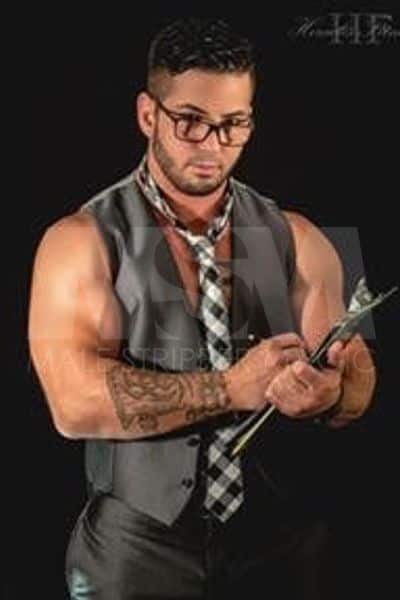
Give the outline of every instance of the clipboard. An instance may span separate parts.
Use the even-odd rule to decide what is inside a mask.
[[[360,322],[375,308],[379,306],[399,289],[396,285],[387,292],[381,293],[374,296],[367,287],[364,276],[358,282],[355,291],[350,300],[349,307],[344,317],[335,324],[309,358],[309,364],[318,369],[322,369],[328,365],[327,358],[329,347],[337,340],[349,341],[353,335],[357,332]],[[230,441],[231,451],[231,457],[241,453],[256,433],[275,411],[276,407],[272,404],[261,410],[254,413],[239,425],[234,436]]]

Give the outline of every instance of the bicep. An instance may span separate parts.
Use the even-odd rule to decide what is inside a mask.
[[[88,357],[101,353],[112,356],[118,353],[121,335],[121,319],[118,301],[114,293],[111,280],[99,248],[98,234],[86,218],[73,220],[69,217],[55,224],[46,231],[39,245],[35,258],[32,277],[29,312],[29,344],[33,362],[49,401],[58,397],[69,388],[76,385],[88,369]]]
[[[296,271],[291,296],[293,309],[299,333],[306,341],[309,349],[315,348],[320,342],[336,321],[344,315],[345,309],[343,291],[344,281],[342,264],[336,251],[331,243],[316,226],[300,215],[293,213],[287,213],[294,235],[296,250]]]

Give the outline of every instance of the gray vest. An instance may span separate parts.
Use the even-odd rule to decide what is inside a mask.
[[[86,202],[80,208],[93,214],[104,237],[112,262],[114,287],[123,311],[123,337],[119,359],[134,366],[170,372],[199,370],[200,361],[201,335],[198,323],[188,302],[181,278],[171,250],[148,205],[131,174]],[[232,216],[232,277],[231,332],[235,362],[246,352],[249,333],[264,337],[296,330],[288,298],[288,288],[294,267],[294,247],[289,226],[274,202],[234,179],[233,185],[235,197]],[[167,524],[174,522],[187,503],[192,493],[203,427],[199,424],[161,435],[133,441],[99,440],[86,440],[86,473],[90,489],[96,491],[109,491],[133,507]],[[214,419],[212,426],[218,426],[218,419]]]

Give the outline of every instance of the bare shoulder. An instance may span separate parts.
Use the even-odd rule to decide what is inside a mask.
[[[114,290],[107,262],[107,255],[93,216],[79,212],[64,217],[50,225],[45,231],[39,243],[34,262],[30,288],[29,321],[28,330],[32,355],[41,361],[48,351],[58,349],[60,339],[64,348],[70,347],[92,349],[101,347],[113,354],[118,351],[121,328],[120,306]]]
[[[60,273],[70,268],[77,272],[89,267],[93,273],[111,279],[111,267],[106,245],[93,216],[87,211],[77,211],[59,219],[50,225],[44,232],[37,248],[35,259],[35,267],[50,268],[54,265]]]
[[[296,250],[296,262],[299,270],[312,273],[320,273],[324,272],[328,275],[333,273],[340,274],[342,269],[340,258],[333,244],[321,230],[321,229],[305,216],[297,212],[291,211],[283,211],[293,233]]]
[[[300,213],[292,211],[282,211],[289,223],[296,241],[306,238],[316,243],[327,243],[331,245],[326,237],[317,225],[316,225],[309,219]]]
[[[315,347],[338,319],[343,316],[345,309],[343,296],[344,284],[344,276],[342,264],[338,254],[332,243],[320,229],[307,218],[296,212],[286,211],[285,215],[293,232],[296,257],[296,264],[294,282],[291,288],[291,299],[295,317],[300,332],[307,341],[310,349]]]

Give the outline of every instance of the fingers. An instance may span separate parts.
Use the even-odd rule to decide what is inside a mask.
[[[281,364],[289,364],[293,363],[297,361],[307,361],[307,354],[303,348],[296,348],[287,348],[282,351],[281,358]]]
[[[279,376],[274,379],[268,387],[265,393],[265,397],[268,402],[276,406],[279,411],[289,416],[296,416],[302,413],[308,402],[307,397],[308,390],[301,381],[296,378],[291,368],[286,366],[285,371]]]
[[[321,389],[334,390],[341,384],[342,372],[340,369],[334,369],[330,368],[319,371],[303,361],[295,361],[290,367],[295,378],[305,386],[309,390],[316,390]]]
[[[307,363],[303,361],[295,361],[291,366],[292,371],[297,380],[301,382],[305,387],[309,388],[318,384],[320,377],[320,372],[313,367]]]
[[[273,380],[265,392],[265,398],[287,416],[294,417],[305,417],[321,413],[335,403],[340,392],[341,375],[337,369],[329,369],[319,372],[303,361],[296,361],[282,370]]]
[[[259,345],[257,350],[261,352],[260,356],[265,357],[267,361],[265,367],[270,369],[274,367],[283,367],[296,361],[307,361],[307,354],[302,340],[295,334],[285,334],[281,336],[276,336],[263,340]]]
[[[271,351],[275,353],[277,360],[277,364],[283,366],[291,363],[297,360],[307,360],[307,355],[305,342],[296,334],[292,333],[286,333],[268,338],[262,341],[260,345],[264,348],[268,355]]]
[[[306,347],[305,341],[301,337],[295,333],[291,332],[288,333],[280,334],[268,339],[272,339],[282,348],[287,348],[293,346],[300,346],[304,348]]]
[[[345,363],[344,352],[345,344],[341,340],[334,342],[328,350],[328,364],[339,369],[339,370],[343,372]]]
[[[297,379],[289,368],[286,368],[284,373],[274,379],[268,387],[265,393],[265,397],[269,399],[272,403],[278,403],[282,405],[283,402],[288,400],[294,396],[298,396],[306,391],[307,389],[300,380]]]

